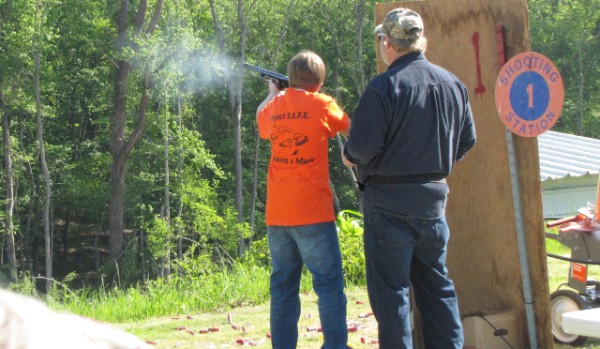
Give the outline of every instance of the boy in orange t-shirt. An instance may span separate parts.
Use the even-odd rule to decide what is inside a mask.
[[[303,263],[313,276],[313,287],[319,298],[319,311],[324,340],[323,349],[338,349],[347,348],[346,302],[341,256],[333,206],[333,197],[329,182],[328,155],[328,141],[338,132],[346,134],[349,128],[350,120],[331,97],[319,92],[325,78],[325,66],[319,55],[309,51],[301,51],[288,62],[289,89],[281,92],[273,81],[269,81],[269,94],[257,109],[258,132],[261,138],[271,140],[271,154],[267,182],[266,222],[272,269],[270,282],[271,302],[271,324],[272,344],[274,349],[296,348],[298,333],[297,325],[300,314],[299,288]]]

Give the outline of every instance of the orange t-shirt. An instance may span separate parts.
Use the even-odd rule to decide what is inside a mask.
[[[284,94],[277,96],[264,107],[257,115],[258,131],[261,138],[271,140],[271,155],[268,172],[267,187],[266,224],[272,226],[294,226],[334,221],[333,197],[329,183],[328,152],[328,141],[339,131],[346,130],[349,126],[349,118],[330,96],[320,93],[313,93],[289,87]]]

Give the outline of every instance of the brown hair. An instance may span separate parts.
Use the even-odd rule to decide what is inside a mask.
[[[301,88],[310,92],[316,92],[319,88],[325,79],[326,72],[325,65],[319,55],[311,51],[301,51],[290,60],[288,64],[287,70],[290,86],[291,87]]]
[[[401,40],[388,37],[390,41],[390,45],[399,53],[410,52],[425,52],[427,48],[427,40],[425,36],[421,36],[415,40]]]

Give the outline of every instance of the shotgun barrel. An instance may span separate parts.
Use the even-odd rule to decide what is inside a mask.
[[[259,73],[261,78],[265,79],[269,78],[275,81],[277,85],[281,90],[289,87],[289,81],[288,77],[282,74],[255,66],[245,63],[243,64],[244,68],[252,70]]]

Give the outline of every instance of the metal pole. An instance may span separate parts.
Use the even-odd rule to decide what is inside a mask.
[[[596,220],[596,222],[600,223],[600,170],[599,172],[599,177],[597,191],[597,195],[596,199],[594,219]]]
[[[537,335],[535,319],[535,314],[533,306],[533,298],[531,288],[531,283],[526,244],[524,223],[523,222],[523,214],[521,204],[521,198],[518,171],[518,167],[516,163],[516,159],[512,132],[507,129],[505,129],[508,147],[508,153],[511,182],[515,220],[521,269],[525,306],[529,339],[530,349],[538,349],[537,339]]]

